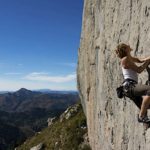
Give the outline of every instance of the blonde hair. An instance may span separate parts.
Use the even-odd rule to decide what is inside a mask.
[[[119,44],[115,50],[116,53],[118,57],[122,59],[123,57],[127,56],[127,54],[126,50],[129,46],[123,43]]]

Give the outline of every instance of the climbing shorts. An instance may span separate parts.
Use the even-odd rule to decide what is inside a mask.
[[[142,96],[146,96],[146,95],[150,96],[150,85],[148,85],[138,84],[133,81],[133,83],[131,80],[127,80],[123,82],[123,86],[124,96],[125,96],[131,99],[136,105],[139,109],[141,109],[142,101],[143,97],[142,99]]]
[[[140,96],[147,96],[145,95],[150,96],[150,86],[149,85],[139,84],[138,84],[134,81],[130,79],[128,79],[123,83],[124,87],[124,91],[126,96],[130,98]]]
[[[148,85],[139,84],[135,84],[131,89],[131,91],[134,97],[135,96],[150,96],[150,86]]]

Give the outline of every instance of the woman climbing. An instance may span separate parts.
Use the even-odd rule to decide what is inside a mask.
[[[124,85],[125,92],[126,92],[128,97],[133,97],[142,96],[143,99],[139,115],[138,116],[138,121],[141,122],[146,123],[150,123],[150,118],[147,117],[147,110],[150,105],[150,86],[141,84],[138,84],[138,74],[142,72],[143,70],[147,68],[150,63],[150,57],[145,58],[141,59],[136,57],[131,56],[130,52],[132,51],[132,50],[129,45],[123,43],[118,45],[115,51],[117,55],[121,60],[121,65],[124,78],[123,87]],[[142,65],[138,66],[134,63],[143,63]]]

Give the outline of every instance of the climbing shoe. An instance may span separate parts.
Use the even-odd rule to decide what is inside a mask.
[[[138,122],[143,123],[150,123],[150,118],[146,117],[148,116],[143,117],[139,117],[138,115]]]

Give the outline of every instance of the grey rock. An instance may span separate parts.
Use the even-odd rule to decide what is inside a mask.
[[[56,117],[52,117],[54,118],[48,118],[47,123],[48,121],[48,126],[51,126],[54,122],[56,119]]]
[[[43,143],[42,143],[38,144],[38,145],[31,148],[30,150],[43,150]]]
[[[65,121],[63,120],[67,120],[74,116],[78,111],[79,109],[79,105],[78,104],[73,106],[68,107],[65,111],[60,117],[60,122]]]
[[[78,88],[83,107],[87,118],[88,132],[89,139],[92,150],[150,150],[150,129],[145,130],[144,125],[137,122],[137,114],[139,113],[139,109],[135,106],[133,102],[128,99],[125,101],[116,97],[116,87],[119,86],[123,79],[121,68],[119,65],[119,59],[115,55],[114,50],[118,44],[122,42],[130,45],[134,50],[133,55],[141,57],[150,55],[150,0],[131,0],[127,1],[123,0],[84,0],[84,6],[80,47],[78,51],[78,65],[77,72]],[[143,83],[147,80],[147,74],[146,71],[139,76],[139,81]]]

